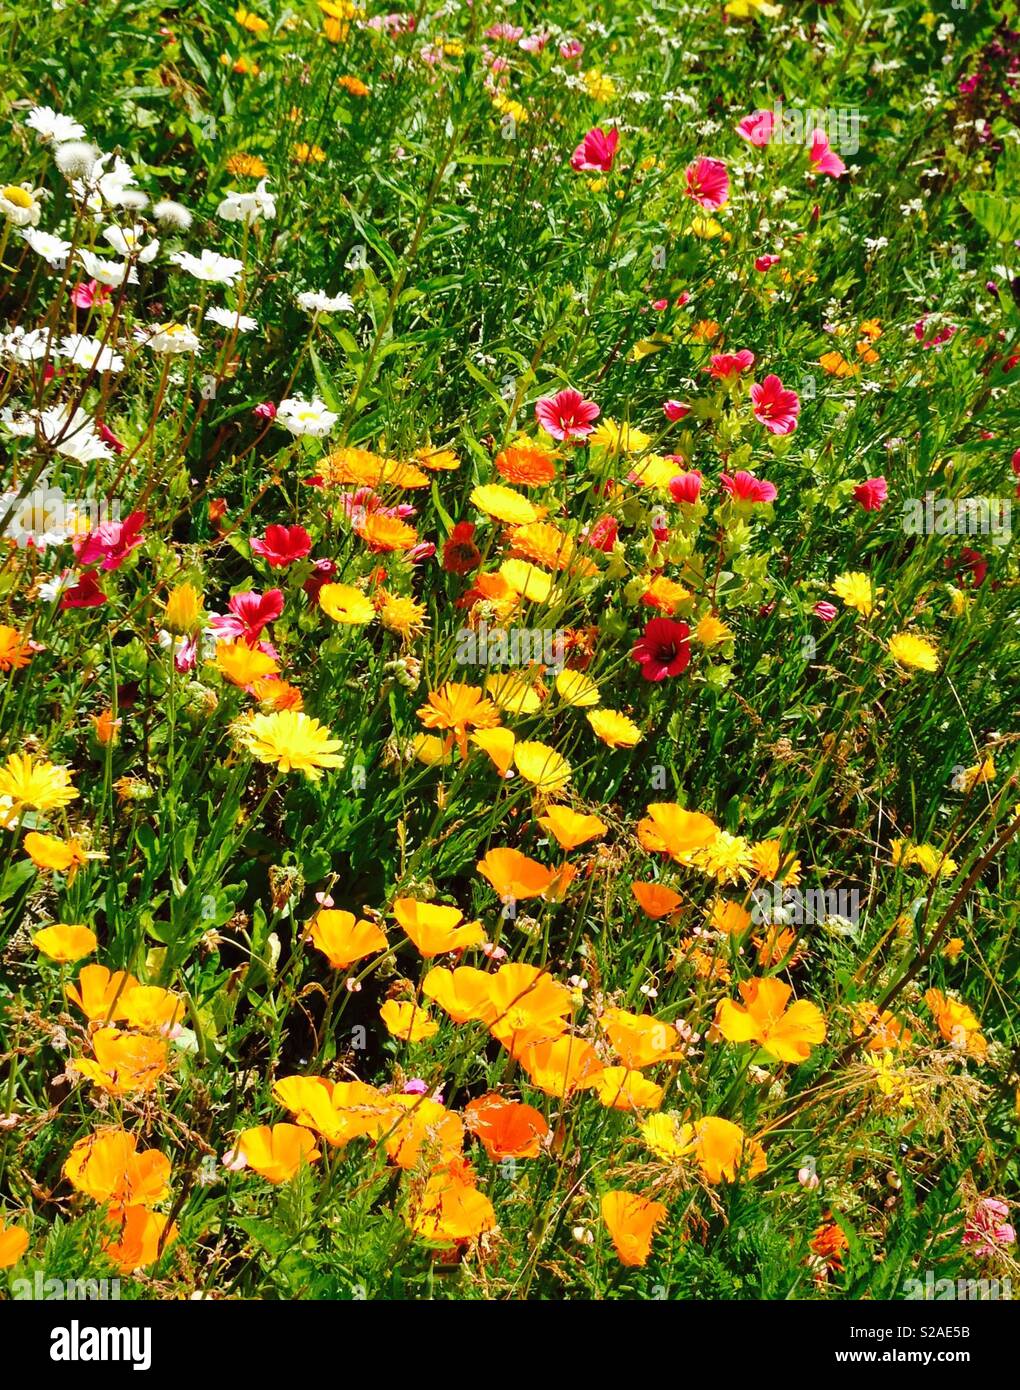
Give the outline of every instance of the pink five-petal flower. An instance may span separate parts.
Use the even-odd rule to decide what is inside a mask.
[[[265,560],[272,568],[283,568],[306,556],[310,551],[312,543],[309,533],[300,525],[289,526],[278,524],[272,524],[267,527],[263,538],[252,538],[250,544],[251,550]]]
[[[669,399],[664,402],[662,408],[667,419],[673,423],[682,419],[689,413],[691,408],[690,404],[673,399]]]
[[[592,432],[595,419],[600,415],[600,408],[595,402],[586,400],[580,392],[568,387],[552,397],[542,397],[535,403],[536,420],[551,437],[563,441],[573,438],[583,438]]]
[[[72,545],[77,561],[85,567],[99,563],[104,571],[110,572],[119,568],[133,550],[142,544],[141,532],[146,519],[145,511],[132,512],[123,522],[118,521],[102,523],[96,530],[72,539]]]
[[[787,435],[796,429],[800,406],[799,398],[795,392],[784,387],[778,376],[770,373],[761,384],[753,384],[750,392],[754,418],[772,434]]]
[[[809,151],[809,160],[815,172],[837,178],[846,172],[847,166],[831,148],[827,137],[821,130],[815,129],[812,134],[812,139]]]
[[[654,618],[649,621],[642,636],[631,651],[632,658],[639,663],[644,679],[656,682],[682,673],[690,662],[689,628],[687,624],[667,618]]]
[[[711,376],[719,380],[729,381],[734,379],[743,372],[748,370],[755,364],[755,354],[747,349],[734,353],[712,354],[708,370]]]
[[[614,128],[607,131],[598,126],[589,130],[575,150],[571,159],[571,166],[575,171],[608,173],[612,168],[619,141],[619,131]]]
[[[724,205],[728,198],[729,186],[726,165],[720,160],[704,156],[700,156],[685,168],[686,193],[704,209],[717,209]]]
[[[760,148],[768,145],[772,138],[774,126],[774,113],[770,110],[759,109],[744,117],[736,127],[736,133],[749,144],[755,147]]]
[[[692,504],[698,501],[702,485],[702,474],[697,469],[675,475],[669,482],[669,491],[674,501],[678,503]]]
[[[746,470],[740,470],[733,475],[721,474],[720,481],[724,490],[730,497],[739,502],[760,503],[768,503],[774,501],[778,495],[778,490],[775,485],[767,480],[758,478]]]
[[[247,591],[233,595],[229,601],[227,615],[212,617],[210,625],[219,640],[244,640],[250,647],[258,644],[263,628],[280,616],[284,606],[284,596],[280,589],[271,589],[263,595],[253,591]]]
[[[856,500],[865,511],[879,511],[888,498],[888,485],[883,475],[867,480],[853,488],[853,494]]]

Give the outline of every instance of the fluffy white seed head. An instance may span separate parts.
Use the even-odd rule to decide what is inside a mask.
[[[170,200],[163,200],[153,206],[152,214],[158,224],[166,228],[176,228],[182,230],[186,230],[191,226],[193,219],[192,213],[180,203]]]
[[[77,178],[88,178],[99,156],[99,151],[94,145],[83,141],[69,141],[59,145],[56,149],[54,158],[60,172],[70,179]]]

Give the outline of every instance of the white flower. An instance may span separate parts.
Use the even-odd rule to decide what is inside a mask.
[[[87,370],[94,370],[101,373],[111,371],[118,372],[124,370],[124,359],[97,338],[79,334],[66,335],[61,341],[61,354],[70,362]]]
[[[45,602],[54,603],[59,599],[65,590],[74,587],[77,581],[77,577],[73,571],[64,571],[39,584],[38,591],[39,597]]]
[[[129,165],[117,155],[107,154],[98,157],[81,179],[76,180],[71,184],[75,196],[93,211],[98,211],[104,206],[123,206],[125,192],[137,182]],[[60,153],[56,158],[60,165]],[[109,167],[111,159],[114,163]]]
[[[181,204],[172,200],[166,199],[154,205],[152,215],[161,226],[183,230],[187,230],[191,226],[193,219],[191,212]]]
[[[199,281],[233,286],[243,267],[243,262],[237,259],[223,256],[209,249],[203,249],[199,257],[183,251],[174,254],[170,259]]]
[[[45,195],[44,190],[33,190],[30,184],[14,185],[0,186],[0,213],[13,225],[17,227],[37,226],[41,215],[41,200]]]
[[[201,346],[199,338],[189,326],[173,322],[158,325],[154,330],[139,329],[135,332],[139,340],[156,352],[173,355],[199,351]]]
[[[296,295],[296,302],[301,308],[310,313],[325,313],[348,312],[353,311],[354,303],[350,296],[344,293],[331,297],[323,291],[306,291]]]
[[[27,244],[54,269],[63,269],[72,244],[52,234],[32,228],[17,233]]]
[[[12,434],[23,437],[34,436],[38,433],[47,444],[57,452],[80,463],[111,459],[112,452],[99,435],[90,416],[81,409],[72,409],[67,405],[58,403],[39,412],[17,414],[9,408],[0,411],[0,423]]]
[[[89,142],[74,140],[58,145],[54,156],[57,167],[65,177],[72,180],[87,177],[93,169],[99,157],[99,150]]]
[[[8,334],[0,338],[0,353],[12,356],[19,362],[26,363],[44,359],[49,349],[50,334],[47,329],[41,328],[26,330],[20,324]]]
[[[217,211],[218,216],[229,222],[243,222],[250,225],[261,216],[271,220],[276,214],[276,204],[274,196],[268,191],[267,180],[262,178],[254,191],[250,192],[229,191],[219,205]]]
[[[69,505],[61,489],[48,486],[45,482],[40,482],[27,496],[21,497],[13,491],[0,495],[0,516],[10,515],[3,532],[4,537],[23,549],[31,546],[37,550],[66,543],[76,531],[77,515],[73,506]]]
[[[80,139],[85,135],[85,128],[72,118],[57,112],[48,106],[37,106],[30,109],[24,124],[37,133],[41,141],[55,144]]]
[[[159,251],[159,240],[153,240],[144,245],[145,229],[140,223],[128,228],[110,226],[104,229],[102,237],[117,253],[126,258],[134,255],[138,263],[146,264],[152,261]]]
[[[206,318],[216,324],[232,331],[245,333],[253,331],[259,326],[255,319],[228,308],[219,306],[213,306],[206,310]]]
[[[90,278],[101,284],[115,288],[122,286],[127,278],[128,283],[137,283],[137,272],[126,262],[105,260],[82,248],[77,250],[76,255]]]
[[[284,399],[280,402],[275,418],[276,423],[286,429],[295,437],[309,436],[314,437],[322,437],[328,434],[337,421],[338,416],[326,408],[323,402],[314,397],[310,402],[298,397]]]

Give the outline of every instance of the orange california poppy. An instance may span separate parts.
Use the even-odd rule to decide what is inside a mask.
[[[825,1019],[818,1007],[809,1001],[797,1001],[787,1008],[792,988],[776,978],[762,978],[740,983],[739,988],[743,1001],[743,1006],[729,999],[721,1000],[717,1008],[714,1027],[730,1042],[756,1041],[769,1056],[782,1062],[801,1062],[809,1056],[812,1046],[825,1040],[826,1032]]]
[[[480,874],[485,877],[502,900],[522,900],[544,895],[554,880],[557,874],[514,848],[491,849],[476,866]]]
[[[652,881],[646,882],[632,882],[631,892],[641,909],[649,916],[657,920],[674,912],[681,906],[683,900],[681,895],[663,884]]]
[[[520,1049],[531,1043],[559,1036],[567,1029],[566,1017],[571,1013],[573,1003],[570,991],[539,967],[510,961],[491,976],[490,999],[495,1015],[489,1025],[493,1035],[516,1055]]]
[[[627,1266],[643,1266],[649,1258],[652,1240],[657,1229],[667,1218],[669,1212],[663,1204],[649,1200],[638,1194],[622,1190],[611,1190],[602,1195],[601,1214],[621,1262]]]
[[[168,1195],[171,1164],[167,1157],[154,1148],[138,1152],[136,1135],[120,1129],[112,1128],[99,1131],[75,1142],[63,1166],[62,1173],[75,1189],[100,1204],[107,1203],[114,1214],[131,1205],[149,1205],[162,1200]]]
[[[478,920],[464,924],[462,912],[455,907],[432,903],[420,902],[412,898],[397,898],[393,905],[393,914],[406,934],[425,958],[482,944],[486,940],[484,929]]]
[[[589,1042],[569,1034],[529,1044],[516,1050],[515,1055],[534,1086],[548,1095],[563,1099],[584,1085],[587,1079],[603,1069],[603,1063]]]
[[[338,970],[346,970],[355,962],[386,949],[388,942],[385,933],[377,923],[363,919],[357,919],[353,913],[344,910],[322,909],[317,913],[310,926],[308,936],[314,946],[326,956],[331,966]]]
[[[677,1048],[681,1038],[673,1025],[651,1016],[634,1014],[619,1008],[609,1008],[604,1011],[599,1020],[601,1026],[606,1032],[615,1051],[627,1068],[640,1069],[660,1061],[681,1059],[684,1054]]]
[[[291,1180],[305,1165],[316,1162],[321,1157],[313,1136],[307,1129],[287,1123],[279,1123],[272,1126],[263,1126],[247,1129],[239,1135],[236,1147],[248,1167],[272,1183],[281,1183]]]
[[[495,1010],[491,997],[491,976],[486,972],[465,965],[452,970],[442,967],[433,967],[422,980],[422,992],[426,997],[435,1001],[454,1022],[459,1023],[476,1020],[490,1023],[495,1016]]]
[[[470,1102],[464,1109],[465,1126],[480,1140],[491,1160],[534,1158],[540,1156],[543,1138],[549,1133],[548,1125],[541,1112],[529,1105],[509,1100],[491,1092]]]

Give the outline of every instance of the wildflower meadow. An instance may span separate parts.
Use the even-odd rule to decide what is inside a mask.
[[[416,1300],[993,1301],[1015,1296],[1020,1112],[1020,592],[1012,510],[1020,504],[1020,20],[1012,0],[648,0],[511,5],[454,0],[393,12],[345,1],[10,0],[0,33],[0,1300],[220,1301]]]

